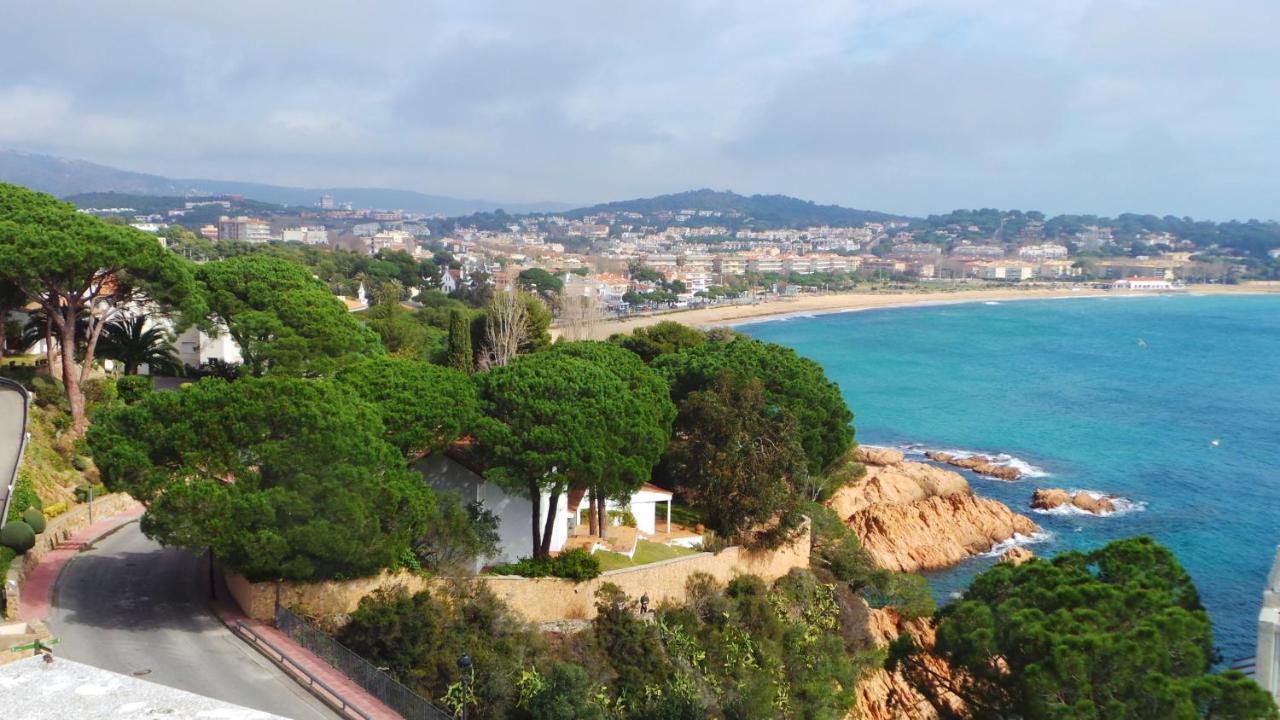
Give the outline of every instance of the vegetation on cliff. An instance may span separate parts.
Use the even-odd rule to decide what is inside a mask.
[[[945,692],[961,698],[966,709],[961,717],[980,718],[1173,720],[1208,718],[1259,719],[1279,717],[1273,702],[1259,686],[1236,672],[1209,673],[1215,659],[1210,622],[1191,579],[1170,551],[1146,537],[1117,541],[1091,553],[1067,552],[1048,560],[1034,559],[1018,565],[1003,562],[978,576],[960,601],[942,608],[936,616],[937,640],[933,652],[953,669],[949,678],[930,670],[910,637],[905,635],[892,647],[887,669],[901,669],[921,692],[937,700]]]

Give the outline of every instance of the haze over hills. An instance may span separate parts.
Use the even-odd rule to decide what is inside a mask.
[[[118,192],[139,195],[174,196],[238,194],[259,201],[298,206],[313,206],[322,194],[329,193],[338,202],[349,202],[358,207],[402,210],[429,214],[460,215],[501,209],[513,213],[566,210],[574,206],[563,203],[504,203],[480,199],[463,199],[398,189],[345,187],[301,188],[241,181],[198,179],[178,179],[124,170],[81,160],[0,148],[0,181],[22,185],[62,197],[91,192]]]
[[[708,189],[700,189],[649,198],[610,202],[574,210],[566,214],[576,217],[603,212],[636,212],[644,215],[693,209],[738,213],[745,217],[753,218],[763,224],[786,226],[817,225],[856,225],[868,222],[881,222],[910,219],[905,217],[881,212],[853,209],[835,205],[824,205],[783,195],[758,195],[745,196],[729,191],[716,191]],[[714,224],[709,217],[708,224]]]

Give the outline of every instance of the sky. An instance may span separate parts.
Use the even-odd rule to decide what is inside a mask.
[[[1280,9],[1277,0],[682,0],[427,1],[223,0],[219,2],[0,0],[0,147],[72,157],[169,177],[226,179],[306,186],[376,186],[503,201],[556,201],[581,204],[707,187],[746,193],[780,193],[853,207],[918,215],[974,206],[1105,214],[1129,211],[1225,219],[1280,219],[1280,44],[1274,40]]]

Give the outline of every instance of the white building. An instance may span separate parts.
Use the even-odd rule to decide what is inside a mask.
[[[1174,288],[1174,284],[1167,280],[1146,278],[1131,277],[1125,279],[1117,280],[1104,286],[1109,289],[1126,290],[1170,290]]]
[[[478,502],[498,519],[498,551],[496,556],[479,560],[480,565],[514,561],[533,555],[531,524],[533,504],[530,498],[509,493],[494,483],[488,482],[473,468],[469,468],[456,458],[446,453],[437,453],[416,462],[414,466],[434,490],[459,493],[464,503]],[[606,502],[606,511],[628,510],[636,520],[636,530],[647,535],[670,531],[672,493],[647,483],[634,493],[627,503]],[[540,517],[545,524],[549,507],[553,513],[550,548],[552,553],[560,551],[579,528],[581,511],[587,509],[583,492],[562,493],[551,509],[549,495],[544,493],[539,497]]]
[[[224,326],[217,335],[211,336],[195,327],[190,327],[178,336],[175,345],[178,357],[187,366],[197,368],[209,361],[214,360],[230,364],[239,364],[244,361],[239,347]]]
[[[327,245],[329,242],[329,235],[327,229],[322,226],[314,227],[301,226],[303,227],[285,229],[282,233],[282,239],[286,242],[297,242],[312,245]]]

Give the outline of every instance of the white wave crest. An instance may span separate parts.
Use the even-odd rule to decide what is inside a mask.
[[[986,301],[982,303],[985,305],[1000,305],[1000,303],[996,301]]]
[[[1067,491],[1069,495],[1074,495],[1078,492],[1082,492],[1096,500],[1104,498],[1108,499],[1114,507],[1115,511],[1094,513],[1067,503],[1051,509],[1032,509],[1031,512],[1044,515],[1070,516],[1108,517],[1146,511],[1147,503],[1143,501],[1137,501],[1092,490],[1082,489],[1071,489]]]
[[[976,557],[998,557],[1011,548],[1043,543],[1051,541],[1053,537],[1052,533],[1041,531],[1028,536],[1017,533],[1011,538],[996,544],[986,552],[976,555]]]
[[[1007,453],[992,453],[960,449],[948,449],[930,448],[917,444],[906,444],[897,446],[905,455],[915,457],[924,457],[927,453],[934,452],[944,453],[959,458],[965,458],[977,455],[988,458],[993,465],[1009,467],[1017,469],[1023,478],[1039,478],[1050,477],[1052,473],[1027,461]]]

